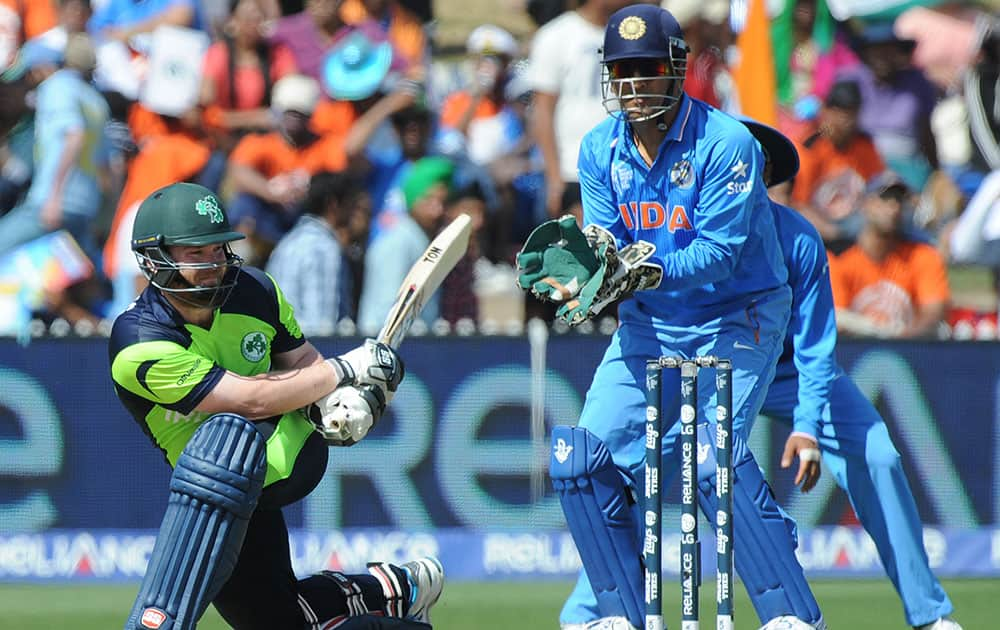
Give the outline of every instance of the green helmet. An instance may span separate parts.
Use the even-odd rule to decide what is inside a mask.
[[[171,245],[197,246],[228,242],[245,238],[243,234],[232,230],[224,210],[215,193],[200,185],[182,182],[169,185],[154,192],[142,202],[137,212],[132,233],[132,249],[136,251],[150,246]]]
[[[147,197],[138,208],[133,227],[131,246],[145,275],[155,287],[191,305],[203,308],[216,308],[224,303],[235,284],[243,260],[232,252],[227,243],[245,238],[243,234],[233,230],[215,193],[200,185],[189,183],[175,183],[159,189]],[[224,243],[226,256],[225,262],[195,263],[178,263],[169,255],[168,246],[204,246]],[[187,281],[179,272],[184,269],[195,269],[226,268],[221,284],[212,286],[196,286]]]

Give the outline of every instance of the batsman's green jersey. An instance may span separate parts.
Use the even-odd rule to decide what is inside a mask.
[[[132,305],[116,319],[109,344],[112,376],[117,394],[124,405],[173,466],[198,426],[210,416],[194,409],[219,381],[227,370],[243,376],[253,376],[271,371],[271,356],[291,350],[303,344],[305,340],[294,318],[293,310],[272,278],[259,269],[246,267],[240,272],[236,285],[225,304],[215,312],[209,329],[185,322],[158,290],[148,286]],[[267,441],[267,470],[265,485],[287,478],[291,473],[297,455],[314,428],[303,412],[296,410],[271,419],[277,426]]]

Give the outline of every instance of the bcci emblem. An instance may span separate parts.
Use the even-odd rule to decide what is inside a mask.
[[[642,18],[635,16],[628,16],[619,24],[618,33],[622,39],[631,41],[640,39],[646,33],[646,23]]]
[[[252,332],[245,335],[241,342],[241,352],[243,356],[248,362],[255,363],[263,359],[267,352],[268,348],[268,343],[265,335],[261,332]]]
[[[206,196],[196,202],[195,207],[199,215],[206,216],[210,218],[211,223],[222,223],[224,218],[222,210],[219,206],[217,200],[212,196]]]
[[[675,186],[685,189],[691,187],[694,182],[694,175],[691,163],[687,160],[680,160],[673,165],[670,172],[670,182]]]

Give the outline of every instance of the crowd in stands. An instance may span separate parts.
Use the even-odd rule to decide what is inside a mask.
[[[17,335],[54,322],[81,332],[103,329],[146,285],[131,252],[131,227],[139,202],[169,182],[193,181],[219,192],[234,228],[248,235],[237,254],[276,277],[308,335],[377,332],[406,271],[441,227],[460,212],[473,216],[475,232],[471,249],[422,316],[435,330],[491,330],[552,312],[516,291],[510,264],[529,230],[548,218],[581,211],[575,159],[582,135],[606,115],[599,51],[607,18],[629,0],[526,0],[524,7],[537,29],[521,38],[491,23],[471,29],[461,55],[437,47],[431,3],[422,0],[0,0],[0,312],[5,314],[0,334]],[[835,20],[824,0],[789,0],[771,19],[778,108],[774,122],[798,147],[802,167],[794,181],[771,190],[772,196],[800,211],[814,224],[828,246],[841,333],[884,338],[996,338],[996,303],[955,309],[949,287],[949,269],[975,264],[1000,277],[1000,20],[989,6],[965,2],[908,8],[893,19]],[[723,0],[662,0],[683,26],[690,49],[686,93],[736,115],[742,112],[730,67],[736,41],[730,3]]]

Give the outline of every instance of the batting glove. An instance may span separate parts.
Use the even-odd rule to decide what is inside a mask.
[[[339,385],[371,385],[379,389],[387,405],[391,400],[405,374],[405,368],[402,360],[396,351],[386,344],[378,342],[373,339],[366,339],[363,345],[345,354],[326,360],[334,366],[340,376]]]
[[[364,438],[381,417],[386,407],[386,401],[379,388],[373,385],[343,385],[308,407],[308,415],[315,428],[331,446],[351,446]]]

